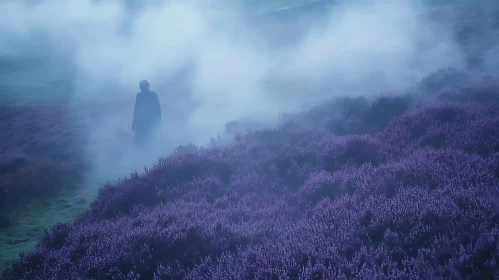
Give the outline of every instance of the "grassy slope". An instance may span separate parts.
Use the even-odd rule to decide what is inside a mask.
[[[2,129],[0,147],[0,265],[4,267],[22,251],[31,249],[43,233],[47,229],[57,221],[69,221],[78,213],[88,207],[88,201],[80,205],[68,207],[70,197],[82,194],[88,200],[92,199],[97,192],[97,188],[88,188],[89,183],[86,178],[86,162],[83,153],[87,123],[75,120],[81,112],[81,108],[74,109],[66,100],[71,96],[72,88],[67,65],[40,58],[35,60],[23,59],[14,61],[4,57],[0,59],[0,125]],[[82,188],[78,188],[82,183],[91,194],[81,193]]]
[[[98,193],[98,189],[105,181],[96,181],[101,179],[88,177],[88,163],[84,149],[89,140],[87,136],[88,129],[105,113],[100,105],[84,102],[73,105],[64,102],[53,102],[49,105],[0,106],[0,126],[4,128],[0,145],[0,213],[8,218],[8,225],[0,228],[0,267],[5,267],[22,251],[31,250],[39,239],[43,236],[44,230],[49,228],[58,221],[71,221],[75,216],[88,208],[90,203]],[[106,181],[114,178],[106,177]]]
[[[33,200],[14,211],[9,215],[13,222],[8,228],[0,231],[0,263],[1,268],[8,267],[14,259],[18,257],[19,252],[28,251],[32,250],[35,246],[39,239],[43,237],[45,230],[48,230],[55,223],[64,221],[68,222],[72,220],[80,213],[88,209],[90,199],[94,197],[96,192],[94,188],[94,193],[87,196],[87,202],[70,208],[68,198],[82,194],[76,191],[69,191],[61,192],[53,196]],[[87,192],[91,188],[86,188]]]
[[[69,185],[80,180],[76,170],[84,168],[83,153],[83,141],[81,128],[73,125],[70,114],[68,114],[64,105],[47,105],[45,106],[2,106],[0,112],[0,124],[2,128],[2,141],[0,145],[0,175],[2,179],[1,185],[6,200],[12,203],[22,199],[27,193],[33,196],[41,196],[52,193],[50,186],[57,182],[62,185]],[[39,185],[32,185],[35,181]]]
[[[59,218],[73,214],[57,205],[52,205],[54,200],[62,191],[69,192],[74,191],[85,179],[85,168],[86,164],[82,156],[82,141],[81,128],[73,126],[69,116],[62,105],[36,106],[0,106],[0,124],[2,128],[2,140],[0,144],[0,197],[1,203],[0,210],[5,223],[0,230],[0,265],[6,261],[10,260],[22,249],[31,248],[36,239],[40,237],[45,229],[58,220],[69,220]],[[51,207],[58,212],[50,211]]]

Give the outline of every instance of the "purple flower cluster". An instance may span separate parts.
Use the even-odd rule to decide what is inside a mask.
[[[453,90],[468,99],[450,99],[423,104],[413,102],[414,96],[385,97],[369,102],[364,99],[340,99],[287,119],[278,126],[236,135],[234,144],[204,148],[182,147],[176,154],[160,159],[154,167],[141,173],[134,173],[116,184],[104,186],[88,212],[80,216],[74,223],[58,224],[41,240],[36,251],[24,254],[3,275],[4,279],[301,279],[498,279],[499,270],[499,103],[484,98],[482,88],[464,87]],[[487,96],[499,96],[499,87],[487,86]],[[336,135],[331,130],[332,121],[346,129]]]

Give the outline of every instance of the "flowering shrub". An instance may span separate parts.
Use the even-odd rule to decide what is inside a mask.
[[[11,202],[21,202],[27,198],[26,194],[32,197],[42,197],[53,194],[65,188],[71,188],[83,180],[83,173],[80,171],[85,168],[81,163],[69,161],[41,160],[29,160],[29,163],[13,172],[3,175],[0,185],[8,198]]]
[[[329,118],[325,124],[325,129],[336,135],[340,136],[358,134],[356,135],[376,133],[381,130],[394,118],[401,115],[408,110],[412,100],[410,96],[405,95],[403,96],[382,96],[377,98],[369,104],[365,105],[363,98],[339,100],[337,103],[336,115]]]
[[[71,120],[71,116],[66,107],[61,105],[41,105],[37,106],[0,106],[0,126],[2,130],[0,145],[0,211],[3,217],[10,210],[17,206],[21,205],[34,198],[44,198],[64,189],[73,188],[82,180],[86,167],[86,163],[82,155],[83,141],[80,131],[80,127],[74,125]]]
[[[440,69],[430,74],[423,78],[420,84],[420,89],[423,93],[432,95],[437,93],[441,90],[449,87],[453,88],[464,85],[470,80],[469,74],[465,72],[459,70],[453,67],[448,67],[450,68]]]
[[[210,147],[184,146],[171,156],[162,158],[151,168],[103,187],[89,210],[72,223],[58,224],[40,241],[36,251],[24,254],[3,274],[4,279],[293,279],[494,279],[499,277],[499,166],[499,106],[478,99],[434,101],[421,105],[411,103],[412,98],[390,96],[365,104],[359,100],[344,104],[353,105],[342,114],[337,101],[285,119],[278,126],[236,135],[235,143]],[[356,120],[357,128],[340,137],[328,130],[328,120],[333,118],[346,122]],[[489,87],[489,95],[499,94],[499,87]],[[471,88],[467,95],[481,94]]]

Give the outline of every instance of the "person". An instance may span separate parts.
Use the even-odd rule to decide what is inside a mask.
[[[142,80],[139,84],[140,92],[136,96],[136,100],[134,108],[134,113],[132,126],[132,130],[135,134],[135,141],[138,146],[143,146],[148,144],[154,133],[159,127],[161,120],[161,110],[159,100],[157,94],[150,90],[150,83],[146,80]]]

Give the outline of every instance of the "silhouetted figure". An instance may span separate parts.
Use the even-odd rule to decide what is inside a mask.
[[[139,82],[140,91],[137,95],[134,110],[134,114],[132,126],[132,129],[135,133],[135,141],[137,145],[142,146],[147,145],[157,128],[158,128],[161,121],[161,109],[157,94],[149,89],[149,82],[145,80]]]

